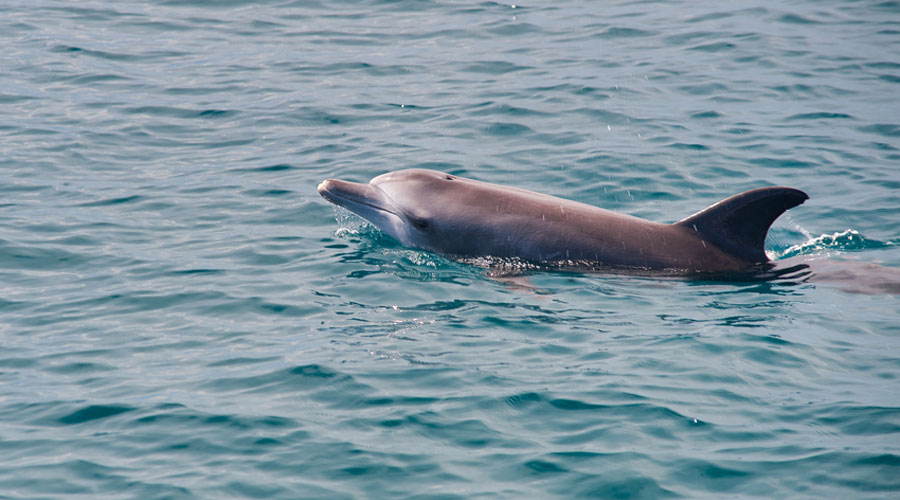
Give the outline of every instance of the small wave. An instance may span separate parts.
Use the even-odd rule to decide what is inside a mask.
[[[513,257],[502,257],[483,256],[479,257],[465,257],[459,258],[460,262],[471,265],[476,267],[490,270],[490,274],[496,277],[523,274],[533,271],[538,271],[544,269],[540,264]]]
[[[369,223],[349,210],[335,205],[333,209],[338,228],[335,233],[338,236],[357,236],[369,229],[375,229]]]
[[[887,247],[893,245],[893,243],[868,238],[852,228],[831,234],[825,234],[815,237],[811,237],[805,242],[786,248],[777,258],[787,258],[802,255],[819,254],[834,251],[860,251]]]
[[[135,410],[135,408],[129,406],[107,405],[88,405],[64,416],[59,418],[59,422],[65,424],[78,424],[94,420],[102,419]]]

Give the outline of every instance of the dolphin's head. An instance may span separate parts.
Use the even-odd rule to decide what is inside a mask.
[[[330,202],[347,209],[364,218],[384,232],[406,245],[422,249],[450,253],[467,253],[462,240],[472,237],[473,228],[471,224],[470,209],[484,201],[484,183],[461,178],[442,172],[420,169],[411,169],[387,173],[374,178],[367,184],[328,179],[319,184],[318,193]]]
[[[420,248],[430,249],[429,241],[434,237],[435,226],[432,219],[436,206],[442,204],[441,200],[446,190],[441,188],[440,184],[452,180],[454,176],[429,170],[402,170],[377,176],[367,184],[331,179],[327,179],[319,185],[319,194],[327,200],[360,216],[403,244]]]

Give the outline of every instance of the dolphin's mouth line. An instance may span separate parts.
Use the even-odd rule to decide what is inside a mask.
[[[398,217],[405,218],[401,215],[396,213],[396,212],[383,207],[379,206],[363,201],[356,202],[361,205],[367,206],[376,210],[384,212],[389,213]]]
[[[408,217],[384,206],[374,204],[367,198],[349,191],[332,191],[327,184],[329,181],[325,181],[320,184],[318,189],[319,193],[337,205],[346,207],[346,204],[362,205],[378,211],[388,213],[402,219],[408,219]],[[387,201],[392,205],[396,203],[383,191],[376,186],[369,184],[365,185],[375,190]]]

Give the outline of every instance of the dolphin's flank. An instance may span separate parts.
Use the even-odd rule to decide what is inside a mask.
[[[764,249],[765,238],[770,226],[783,212],[804,202],[809,197],[803,192],[789,187],[763,187],[732,196],[673,224],[656,223],[577,202],[521,189],[482,182],[431,170],[411,169],[382,174],[366,184],[330,179],[323,181],[317,191],[329,201],[354,212],[405,245],[454,257],[509,257],[550,264],[573,262],[592,267],[695,272],[741,270],[768,261]]]

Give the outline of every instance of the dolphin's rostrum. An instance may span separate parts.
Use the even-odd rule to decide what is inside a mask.
[[[405,245],[454,257],[487,257],[516,258],[540,263],[643,270],[664,270],[684,273],[741,270],[768,261],[764,249],[765,238],[770,226],[783,212],[804,202],[808,197],[804,192],[788,187],[764,187],[737,194],[673,224],[657,223],[573,201],[521,189],[477,181],[431,170],[411,169],[387,173],[374,178],[367,184],[328,179],[318,185],[318,192],[329,201],[359,215]]]

